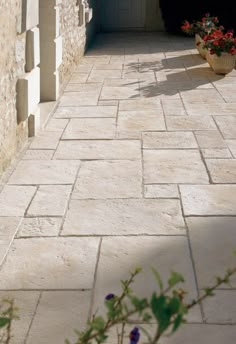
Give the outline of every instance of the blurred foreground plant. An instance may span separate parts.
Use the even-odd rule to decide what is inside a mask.
[[[18,310],[14,305],[14,301],[11,299],[3,299],[0,305],[0,343],[3,344],[9,344],[11,340],[12,324],[13,320],[15,320],[19,319],[18,314]]]
[[[74,344],[80,344],[105,343],[111,334],[110,329],[119,325],[121,330],[117,330],[117,344],[137,344],[141,337],[140,330],[146,338],[143,343],[152,344],[158,343],[160,338],[165,334],[170,335],[177,331],[182,324],[186,322],[186,316],[191,308],[200,303],[208,297],[214,296],[214,292],[221,284],[230,284],[230,278],[236,271],[236,267],[232,269],[228,269],[223,277],[216,277],[215,284],[204,289],[204,293],[198,298],[189,303],[185,299],[187,292],[177,286],[185,281],[183,276],[176,272],[171,272],[166,289],[159,274],[155,269],[152,269],[158,285],[158,291],[154,291],[150,298],[140,298],[136,296],[131,288],[136,276],[141,272],[140,267],[131,273],[129,280],[121,281],[122,293],[118,296],[111,293],[106,296],[105,301],[105,305],[107,310],[106,317],[94,315],[88,323],[86,330],[82,332],[77,332],[78,338]],[[129,341],[125,343],[125,327],[134,323],[133,315],[137,316],[136,323],[155,324],[155,329],[154,334],[140,326],[135,326],[131,331],[129,335]],[[71,344],[67,339],[65,344]]]

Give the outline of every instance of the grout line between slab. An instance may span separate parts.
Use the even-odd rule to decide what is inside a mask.
[[[90,303],[88,319],[91,319],[93,315],[92,313],[93,311],[93,306],[95,298],[95,291],[97,278],[99,263],[101,255],[101,249],[103,240],[102,236],[101,238],[98,246],[97,257],[96,264],[95,266],[94,277],[92,290],[91,297],[91,303]]]
[[[190,234],[186,219],[184,215],[184,208],[180,191],[179,187],[178,185],[178,190],[180,198],[180,205],[186,229],[186,233],[188,244],[190,257],[192,265],[193,272],[195,283],[195,285],[198,299],[200,296],[200,291],[199,284],[197,276],[196,268],[195,264],[194,257],[191,244]],[[204,323],[204,313],[202,304],[199,304],[202,320]]]
[[[28,344],[27,343],[31,329],[36,315],[38,307],[40,303],[42,296],[42,291],[41,291],[39,296],[38,301],[35,308],[33,315],[30,322],[29,326],[24,342],[24,344]]]
[[[80,164],[78,168],[77,172],[75,176],[74,183],[72,185],[70,194],[67,200],[67,203],[65,209],[64,214],[62,218],[61,226],[59,230],[58,237],[60,237],[63,230],[63,228],[65,221],[66,217],[69,207],[70,202],[72,198],[72,195],[74,191],[76,182],[81,168],[82,166],[82,164]]]

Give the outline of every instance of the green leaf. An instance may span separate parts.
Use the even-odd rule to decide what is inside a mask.
[[[4,327],[8,324],[10,323],[10,319],[5,317],[1,317],[0,320],[0,328]]]
[[[185,281],[183,277],[180,273],[174,272],[172,272],[170,277],[168,281],[169,287],[171,288],[173,287],[179,283],[183,282]]]
[[[204,289],[205,292],[207,296],[214,296],[215,295],[212,289],[213,288],[208,288],[208,287]]]
[[[181,303],[179,298],[174,296],[170,301],[168,306],[172,315],[176,314],[179,311]]]
[[[159,272],[154,268],[152,266],[152,271],[154,275],[154,277],[155,277],[157,281],[161,292],[163,292],[163,283],[160,276]]]
[[[98,330],[98,331],[103,329],[105,325],[105,321],[104,321],[103,317],[99,316],[94,319],[93,320],[91,324],[91,327],[96,330]]]
[[[144,313],[143,317],[143,321],[145,322],[149,322],[152,318],[152,316],[148,313]]]
[[[161,334],[168,328],[170,324],[171,316],[170,311],[168,307],[168,297],[164,295],[160,295],[158,298],[155,293],[152,295],[151,304],[151,308],[154,315],[158,322],[159,330],[159,331]]]
[[[180,326],[183,322],[183,316],[182,314],[178,314],[175,319],[174,322],[172,330],[172,333],[174,333]]]

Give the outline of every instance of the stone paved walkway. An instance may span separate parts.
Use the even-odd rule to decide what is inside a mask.
[[[182,272],[186,278],[186,288],[190,291],[189,298],[196,297],[203,287],[211,283],[215,275],[223,272],[225,268],[236,264],[232,252],[236,244],[236,70],[226,77],[216,76],[196,52],[191,39],[141,33],[137,34],[112,34],[100,35],[74,72],[47,127],[31,144],[9,178],[0,195],[0,295],[13,294],[20,309],[21,319],[15,326],[14,344],[62,344],[65,337],[73,338],[73,329],[83,325],[89,312],[95,311],[107,292],[117,292],[117,281],[128,276],[127,272],[139,264],[147,271],[137,282],[137,290],[142,294],[152,292],[156,285],[147,269],[154,265],[166,280],[170,270]],[[236,278],[232,290],[225,286],[216,292],[216,296],[191,312],[188,324],[173,338],[162,340],[162,344],[234,344],[236,336]]]

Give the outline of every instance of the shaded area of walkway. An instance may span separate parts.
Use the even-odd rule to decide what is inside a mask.
[[[236,70],[226,77],[216,76],[195,51],[192,40],[156,34],[126,34],[101,34],[74,72],[46,128],[31,144],[9,178],[0,195],[0,283],[1,295],[14,294],[22,315],[15,329],[16,339],[12,343],[41,344],[61,344],[65,337],[73,338],[73,330],[85,322],[87,315],[101,306],[104,296],[109,292],[118,292],[118,281],[137,265],[146,268],[145,273],[137,282],[137,293],[145,295],[157,287],[149,272],[149,266],[155,266],[166,280],[171,269],[184,274],[190,299],[197,296],[203,288],[214,281],[214,277],[236,263],[232,253],[236,245]],[[232,344],[236,337],[236,278],[231,290],[227,285],[217,291],[216,296],[191,312],[188,319],[189,323],[175,337],[163,339],[163,344],[223,344]]]

